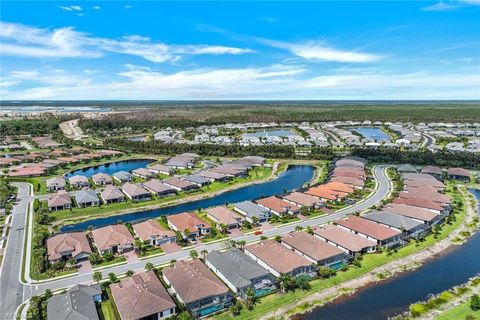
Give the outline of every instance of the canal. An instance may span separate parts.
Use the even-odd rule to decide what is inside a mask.
[[[480,273],[480,233],[477,233],[461,246],[454,246],[435,258],[426,263],[422,267],[360,290],[351,296],[341,298],[320,308],[315,309],[307,315],[295,316],[295,319],[314,320],[348,320],[352,319],[361,320],[385,320],[408,309],[409,305],[418,301],[427,299],[429,294],[436,294],[455,286],[466,282],[472,277]],[[480,201],[480,190],[470,190],[475,195]]]
[[[71,177],[75,175],[82,175],[88,178],[97,173],[103,173],[111,175],[116,172],[121,171],[131,171],[139,168],[146,167],[150,163],[154,161],[150,159],[135,159],[131,160],[126,160],[108,163],[76,170],[68,173],[64,176],[67,178]]]
[[[382,142],[386,142],[390,141],[390,136],[381,130],[381,128],[373,127],[357,127],[359,128],[355,128],[351,129],[352,132],[356,132],[363,136],[365,138],[370,141]]]
[[[270,181],[251,185],[234,190],[222,193],[213,197],[167,207],[156,209],[95,219],[64,226],[60,230],[61,232],[80,231],[84,231],[91,227],[96,228],[117,223],[120,219],[123,223],[130,222],[136,222],[164,215],[174,214],[186,211],[193,211],[198,209],[238,202],[246,200],[251,200],[265,196],[270,196],[299,188],[313,178],[314,172],[314,167],[306,165],[291,165],[275,179]]]

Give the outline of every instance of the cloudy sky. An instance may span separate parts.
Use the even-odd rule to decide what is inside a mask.
[[[313,2],[299,3],[278,2],[209,3],[193,2],[165,3],[128,1],[118,2],[99,1],[49,2],[2,1],[0,11],[0,98],[17,100],[38,99],[88,100],[93,99],[304,99],[480,99],[480,0],[442,1]]]

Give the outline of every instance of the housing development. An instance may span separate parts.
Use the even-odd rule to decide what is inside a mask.
[[[480,318],[480,0],[344,1],[19,1],[0,0],[0,320],[415,320],[474,320]]]

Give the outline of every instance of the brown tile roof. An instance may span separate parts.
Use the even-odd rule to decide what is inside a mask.
[[[310,195],[324,199],[331,200],[344,199],[347,194],[345,193],[335,192],[329,188],[324,185],[319,185],[321,186],[312,187],[305,191],[306,194]]]
[[[469,171],[463,168],[462,168],[456,167],[458,168],[450,168],[447,170],[447,174],[450,175],[460,176],[465,177],[470,177],[470,175]]]
[[[430,200],[436,202],[447,204],[451,202],[451,198],[449,196],[439,193],[434,189],[433,191],[430,189],[426,187],[418,187],[413,190],[407,192],[405,191],[399,193],[399,197],[402,198],[413,198]]]
[[[92,180],[96,183],[97,182],[105,181],[105,183],[112,183],[112,178],[107,174],[103,173],[99,172],[101,173],[97,173],[91,176]]]
[[[342,247],[352,252],[359,252],[367,248],[376,246],[376,243],[373,241],[360,236],[334,225],[324,225],[314,229],[314,233],[325,239]]]
[[[143,318],[176,307],[174,302],[153,271],[143,271],[132,276],[122,279],[119,283],[111,284],[110,287],[112,295],[122,320],[134,320]]]
[[[344,183],[342,184],[352,185],[358,187],[364,187],[365,184],[364,180],[355,178],[354,177],[338,176],[334,176],[329,179],[333,182]]]
[[[344,253],[342,250],[316,237],[305,232],[293,232],[283,236],[281,240],[288,245],[294,248],[315,260],[319,261],[340,255]]]
[[[143,183],[143,185],[146,189],[156,193],[162,193],[170,190],[173,191],[172,187],[166,185],[161,182],[160,180],[156,179],[152,179]]]
[[[92,233],[93,238],[96,245],[100,250],[105,250],[110,248],[116,245],[128,245],[134,243],[134,239],[125,225],[121,224],[117,224],[115,225],[111,225],[96,229],[93,230]]]
[[[182,189],[194,186],[197,186],[192,183],[185,180],[182,180],[178,178],[174,177],[170,178],[169,178],[162,181],[163,183],[177,187]]]
[[[274,196],[269,197],[256,200],[255,202],[278,213],[285,213],[290,210],[291,211],[296,211],[300,210],[300,207],[294,204],[289,203]]]
[[[226,175],[221,173],[215,172],[211,170],[207,170],[203,171],[200,171],[198,174],[199,176],[210,179],[216,179],[214,180],[221,179],[222,179],[226,177]]]
[[[19,168],[12,169],[7,175],[7,176],[12,177],[22,177],[37,176],[44,175],[46,170],[45,167],[38,165],[34,166],[31,166]]]
[[[240,215],[235,212],[236,211],[231,210],[224,206],[216,206],[218,207],[214,207],[206,209],[207,212],[216,223],[220,224],[229,225],[238,223],[245,219]]]
[[[57,235],[47,239],[46,244],[47,246],[48,260],[57,260],[62,257],[61,252],[69,252],[71,251],[74,258],[78,255],[82,253],[86,253],[91,254],[92,252],[88,241],[86,235],[82,232],[71,232]]]
[[[393,203],[383,208],[383,211],[390,212],[404,216],[423,221],[429,222],[435,219],[439,215],[435,213],[426,209],[414,206],[403,204],[397,204]]]
[[[187,304],[193,302],[212,296],[222,295],[228,293],[228,288],[198,259],[193,260],[182,260],[175,262],[174,266],[165,267],[162,271],[164,276],[175,290],[183,302]]]
[[[340,182],[335,181],[331,181],[331,182],[325,184],[324,186],[334,191],[344,193],[350,193],[354,192],[354,188],[350,185]]]
[[[121,186],[122,190],[124,193],[133,197],[136,196],[146,195],[146,194],[150,195],[150,193],[144,188],[143,187],[141,183],[133,184],[135,183],[126,183]]]
[[[418,207],[434,210],[440,211],[444,210],[445,207],[441,203],[432,201],[427,199],[409,198],[396,198],[393,202],[393,203],[400,204],[405,204]]]
[[[288,273],[299,267],[304,267],[311,266],[312,262],[288,249],[279,243],[273,240],[263,240],[258,243],[252,244],[245,247],[245,249],[254,255],[279,273]]]
[[[293,192],[283,197],[284,199],[295,203],[302,206],[306,206],[309,207],[317,205],[321,203],[321,201],[317,198],[307,194],[299,192]]]
[[[176,227],[179,231],[183,231],[187,229],[192,232],[196,232],[198,230],[196,226],[198,225],[202,225],[206,228],[212,227],[208,223],[201,219],[193,213],[189,212],[185,212],[181,213],[167,216],[167,220]]]
[[[142,222],[134,224],[132,226],[139,238],[144,241],[148,240],[152,237],[159,238],[174,237],[176,233],[171,230],[167,230],[162,227],[156,220],[150,219],[149,220]]]
[[[49,197],[47,203],[48,207],[56,207],[63,206],[67,204],[71,204],[71,200],[70,196],[68,192],[62,191],[64,192],[59,192]]]
[[[339,160],[335,162],[335,166],[338,167],[342,166],[353,167],[359,167],[363,168],[365,165],[364,163],[358,160],[352,159],[339,159]]]
[[[401,232],[398,231],[369,220],[358,217],[354,215],[350,215],[343,219],[338,220],[334,221],[339,225],[366,235],[373,238],[382,241],[391,238],[400,234]]]
[[[120,198],[124,198],[124,194],[122,193],[118,187],[111,185],[107,186],[106,186],[102,192],[100,194],[101,198],[105,201],[111,200],[115,200]]]
[[[443,174],[442,169],[436,166],[426,166],[421,169],[422,174],[423,173],[425,174],[429,174],[442,175]]]

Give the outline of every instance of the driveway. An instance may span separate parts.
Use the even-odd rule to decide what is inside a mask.
[[[87,261],[78,262],[77,267],[78,270],[80,274],[87,273],[91,272],[92,271],[92,267],[91,263],[87,260]]]

